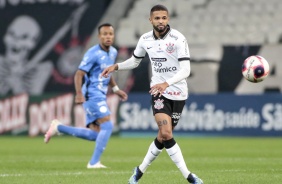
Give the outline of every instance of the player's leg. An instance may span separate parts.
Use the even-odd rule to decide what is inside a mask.
[[[105,149],[112,133],[113,129],[113,124],[110,120],[110,112],[106,102],[102,103],[98,103],[101,105],[98,105],[99,113],[97,110],[96,116],[98,117],[94,123],[100,126],[100,131],[98,134],[95,147],[94,152],[89,163],[87,167],[90,168],[92,168],[92,166],[98,163],[99,165],[101,156]],[[92,127],[93,126],[89,127],[92,128]]]
[[[155,139],[150,145],[146,155],[144,158],[142,163],[138,166],[134,168],[133,173],[130,179],[129,178],[129,183],[132,184],[136,183],[142,176],[150,165],[158,156],[162,151],[162,150],[164,147],[162,143],[156,138]]]
[[[144,159],[143,160],[143,161],[138,167],[142,173],[144,173],[150,165],[158,156],[162,151],[162,150],[164,147],[163,143],[162,143],[157,139],[159,138],[155,138],[155,139],[150,145],[146,155]]]
[[[196,184],[203,184],[202,180],[199,178],[194,174],[189,171],[186,164],[181,150],[179,146],[176,142],[173,137],[173,133],[172,132],[175,126],[177,125],[181,115],[183,108],[185,104],[185,101],[171,101],[172,107],[172,111],[171,120],[172,130],[167,127],[159,127],[159,129],[162,129],[161,133],[163,137],[163,143],[166,150],[171,159],[179,169],[184,177],[185,178],[187,179],[189,183]],[[167,119],[166,115],[160,113],[154,117],[159,120],[156,121],[164,121],[161,119]]]
[[[141,179],[142,176],[150,165],[158,156],[162,151],[162,150],[164,147],[161,137],[158,135],[160,135],[160,131],[159,129],[157,138],[151,143],[147,152],[147,153],[142,162],[140,165],[134,168],[133,173],[129,180],[129,184],[133,184],[138,183],[138,180]],[[152,96],[152,100],[151,100],[153,112],[154,115],[159,112],[160,112],[162,108],[160,108],[157,106],[155,104],[156,101],[162,103],[164,100],[161,98]],[[163,104],[160,104],[160,106],[163,106]]]
[[[98,130],[94,131],[89,129],[90,128],[84,128],[68,126],[62,124],[59,120],[56,119],[52,121],[50,126],[47,132],[46,131],[44,142],[47,143],[49,142],[52,136],[62,134],[66,134],[74,136],[80,138],[92,141],[95,141],[97,137],[98,133]]]
[[[74,136],[80,138],[92,141],[95,141],[98,135],[98,133],[99,129],[95,129],[85,128],[75,127],[64,125],[58,120],[56,119],[52,121],[50,126],[48,130],[45,135],[45,140],[44,138],[45,143],[48,143],[52,136],[59,134],[66,134]],[[96,115],[99,110],[92,104],[96,104],[96,102],[94,101],[87,101],[85,102],[84,102],[83,106],[86,112],[86,128],[98,118],[94,115]]]
[[[156,122],[158,122],[159,129],[160,135],[158,135],[162,138],[164,147],[165,147],[166,151],[171,159],[175,164],[177,167],[181,172],[183,176],[187,179],[191,172],[188,169],[184,160],[181,150],[179,146],[173,137],[172,131],[173,127],[172,126],[171,117],[166,114],[162,113],[159,113],[155,115]]]
[[[58,132],[61,133],[71,135],[75,137],[81,138],[86,140],[95,141],[98,135],[99,129],[97,128],[96,130],[87,128],[83,128],[77,127],[68,126],[60,124],[57,129],[58,129]]]
[[[179,146],[173,137],[173,133],[172,132],[173,128],[172,123],[172,117],[164,113],[156,113],[155,116],[156,121],[158,124],[160,135],[159,135],[163,141],[163,144],[168,154],[172,160],[176,165],[186,179],[190,172],[186,166],[181,150]]]

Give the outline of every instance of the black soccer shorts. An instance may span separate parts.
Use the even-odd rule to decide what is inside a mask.
[[[175,100],[171,100],[166,98],[163,96],[159,97],[159,96],[154,97],[153,95],[152,98],[151,102],[153,113],[154,115],[158,113],[164,113],[168,115],[172,118],[172,126],[174,127],[177,125],[184,107],[186,101],[184,100],[179,101]]]

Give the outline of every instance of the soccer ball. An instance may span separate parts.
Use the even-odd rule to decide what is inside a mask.
[[[251,82],[256,83],[263,81],[268,75],[269,73],[269,65],[266,59],[261,56],[257,55],[253,55],[245,59],[245,60],[242,66],[242,73],[245,79]]]

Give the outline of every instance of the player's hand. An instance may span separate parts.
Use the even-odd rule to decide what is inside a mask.
[[[165,82],[163,83],[157,84],[152,86],[149,92],[152,96],[153,94],[155,98],[157,95],[161,96],[168,86],[169,86],[167,82]]]
[[[115,64],[113,65],[108,67],[104,69],[102,73],[101,72],[101,76],[106,78],[110,75],[109,74],[118,69],[118,68],[117,64]]]
[[[120,97],[121,101],[126,101],[128,99],[128,95],[122,90],[119,90],[114,93],[116,94]]]
[[[75,103],[77,104],[81,104],[86,101],[85,100],[85,99],[82,93],[78,93],[80,94],[76,94],[75,99]]]

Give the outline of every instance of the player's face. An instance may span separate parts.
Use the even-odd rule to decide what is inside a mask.
[[[113,27],[109,26],[103,26],[105,27],[101,27],[99,35],[100,44],[105,47],[108,47],[112,45],[114,40],[114,31]]]
[[[153,11],[151,15],[149,21],[150,19],[150,21],[153,26],[154,30],[160,33],[164,32],[166,29],[167,23],[168,25],[169,19],[168,12],[166,11]]]

